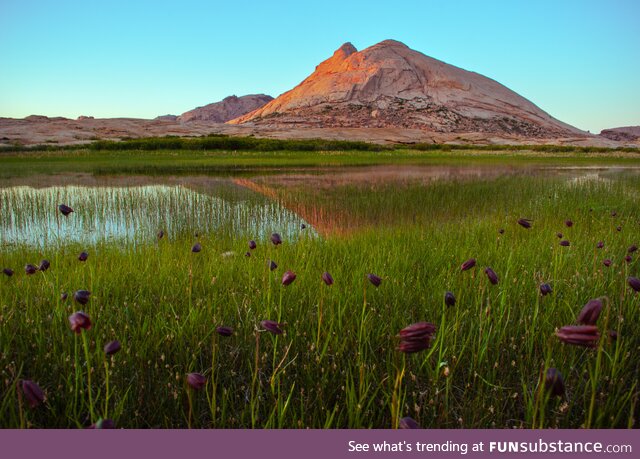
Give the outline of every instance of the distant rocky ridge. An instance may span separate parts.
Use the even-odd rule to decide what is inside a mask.
[[[207,121],[219,123],[223,123],[253,111],[263,106],[274,98],[264,94],[255,94],[238,97],[234,95],[227,97],[219,102],[213,103],[188,111],[177,117],[178,121],[186,123],[197,121]]]
[[[631,142],[640,140],[640,126],[629,126],[627,127],[621,127],[602,130],[599,135],[608,139],[621,142]]]
[[[359,52],[351,43],[344,44],[329,58],[316,67],[315,71],[300,84],[259,109],[230,121],[230,124],[249,124],[276,127],[323,127],[384,128],[393,127],[422,130],[439,133],[461,133],[478,132],[502,135],[514,135],[529,138],[544,138],[589,135],[584,132],[552,117],[529,101],[497,82],[481,75],[445,63],[413,50],[398,41],[386,40]]]

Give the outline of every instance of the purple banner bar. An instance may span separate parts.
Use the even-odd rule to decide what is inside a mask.
[[[558,457],[585,458],[607,457],[640,458],[640,436],[637,431],[627,430],[393,430],[97,430],[90,431],[84,430],[0,430],[0,458],[22,459],[43,458],[53,459],[80,456],[96,459],[145,458],[161,459],[196,458],[302,458],[319,459],[381,457],[511,458]]]

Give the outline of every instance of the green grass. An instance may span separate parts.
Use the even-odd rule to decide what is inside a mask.
[[[629,275],[639,276],[638,253],[629,264],[623,260],[628,246],[638,242],[640,182],[636,173],[609,174],[606,180],[581,182],[550,174],[422,184],[412,182],[324,187],[287,186],[264,178],[284,207],[306,213],[322,234],[318,238],[305,231],[276,248],[268,242],[269,231],[251,236],[259,242],[251,257],[244,257],[248,237],[222,229],[201,235],[202,253],[192,254],[193,230],[177,202],[170,212],[187,223],[159,242],[147,238],[126,242],[103,242],[88,248],[91,256],[85,264],[75,259],[84,245],[3,247],[0,264],[17,270],[13,277],[0,279],[0,427],[81,427],[108,416],[120,427],[162,427],[387,428],[397,425],[398,417],[411,416],[426,428],[638,427],[638,365],[640,297],[625,284]],[[595,350],[561,344],[554,334],[555,328],[572,323],[588,299],[607,297],[598,325],[603,337]],[[412,356],[396,352],[398,330],[417,321],[431,321],[438,327],[431,349]],[[31,410],[20,404],[15,388],[18,379],[33,379],[48,393],[45,405]],[[564,376],[568,394],[562,399],[543,398],[538,381],[547,367],[556,367]],[[66,317],[79,308],[89,313],[94,326],[80,336],[71,333]],[[60,293],[84,288],[94,292],[86,308],[60,299]],[[184,382],[187,373],[196,371],[208,377],[202,391],[190,391]],[[286,322],[284,335],[276,336],[260,330],[261,319]],[[51,270],[26,277],[21,267],[49,258]],[[106,359],[101,347],[113,338],[122,341],[123,351]],[[25,201],[21,211],[37,220],[43,210]],[[460,264],[472,256],[479,261],[475,270],[460,273]],[[279,281],[287,269],[298,274],[294,283],[284,288]],[[500,277],[499,285],[490,285],[483,271],[489,265]],[[235,333],[228,339],[214,332],[217,325],[233,326]],[[554,293],[542,298],[537,288],[542,281],[551,283]],[[456,306],[444,307],[443,296],[448,289],[457,296]],[[371,272],[384,278],[379,289],[367,282],[365,275]],[[534,226],[527,231],[515,222],[522,217],[532,218]],[[336,282],[329,288],[319,278],[327,270]],[[559,247],[558,230],[571,242],[571,247]],[[280,265],[273,273],[266,268],[270,258]],[[610,328],[619,334],[616,342],[606,339]],[[604,257],[614,260],[610,269],[601,265]],[[603,250],[594,248],[599,240],[606,242]],[[107,398],[106,371],[110,373]]]

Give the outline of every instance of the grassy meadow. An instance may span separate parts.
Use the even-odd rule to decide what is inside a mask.
[[[556,171],[556,166],[639,166],[633,152],[610,158],[598,152],[519,152],[398,150],[301,152],[219,151],[132,151],[81,150],[2,153],[0,164],[3,188],[35,174],[69,174],[147,174],[243,171],[242,177],[211,177],[228,185],[144,201],[134,186],[120,190],[116,198],[105,197],[91,188],[45,199],[10,191],[1,198],[0,228],[47,225],[47,233],[81,230],[95,220],[93,232],[105,230],[97,215],[115,214],[115,220],[146,221],[148,227],[103,239],[81,234],[76,238],[39,237],[30,242],[1,239],[0,267],[16,271],[12,276],[0,275],[0,428],[82,428],[105,418],[124,428],[395,428],[408,416],[424,428],[639,428],[640,295],[629,286],[627,278],[640,276],[639,252],[627,252],[633,244],[640,245],[640,175],[634,170]],[[509,167],[521,159],[517,173],[422,179],[406,178],[334,182],[337,166],[389,165]],[[604,307],[596,323],[600,336],[593,349],[564,343],[554,334],[559,327],[576,324],[579,312],[589,300],[600,298]],[[398,351],[400,329],[424,320],[437,327],[428,349],[409,354]],[[566,390],[556,397],[543,384],[549,367],[561,372]],[[67,318],[77,310],[89,315],[92,327],[74,334]],[[31,408],[22,382],[35,381],[45,394],[45,400]],[[23,267],[48,259],[51,268],[27,276]],[[207,380],[200,389],[188,385],[187,374],[200,373]],[[73,301],[73,291],[91,291],[86,306]],[[121,343],[121,351],[106,356],[104,346],[115,339]],[[58,212],[59,197],[76,210],[66,217]],[[263,320],[280,322],[283,334],[271,334]],[[289,181],[284,166],[310,178]],[[221,209],[212,196],[239,205]],[[286,287],[281,280],[287,270],[297,274]],[[495,270],[499,280],[494,286],[484,268]],[[477,266],[462,272],[461,265],[473,257]],[[219,325],[234,329],[230,337],[216,332]],[[269,242],[273,232],[282,234],[281,246]],[[320,276],[328,271],[336,282],[327,286]],[[367,277],[371,272],[383,279],[377,288]],[[447,290],[455,296],[455,305],[444,304]],[[539,285],[549,283],[553,292],[543,296]],[[300,170],[309,167],[335,166],[335,170]],[[517,224],[521,218],[531,219],[530,229]],[[83,250],[90,256],[83,262],[77,258]],[[203,250],[191,252],[197,242]]]

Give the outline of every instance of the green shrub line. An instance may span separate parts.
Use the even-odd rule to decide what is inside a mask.
[[[420,151],[453,151],[463,150],[486,151],[528,151],[550,153],[603,153],[615,151],[622,152],[640,153],[640,149],[628,147],[618,148],[587,146],[553,145],[477,145],[465,144],[411,143],[384,145],[361,141],[353,141],[310,139],[306,140],[258,138],[254,137],[240,137],[214,134],[200,137],[179,137],[173,136],[138,138],[129,138],[118,141],[108,140],[98,140],[88,144],[62,146],[58,145],[41,145],[29,146],[13,145],[0,147],[0,153],[7,153],[45,151],[64,151],[86,149],[94,151],[110,151],[133,150],[147,151],[168,150],[216,150],[231,151],[235,150],[268,152],[277,151],[356,151],[379,152],[410,149]]]

